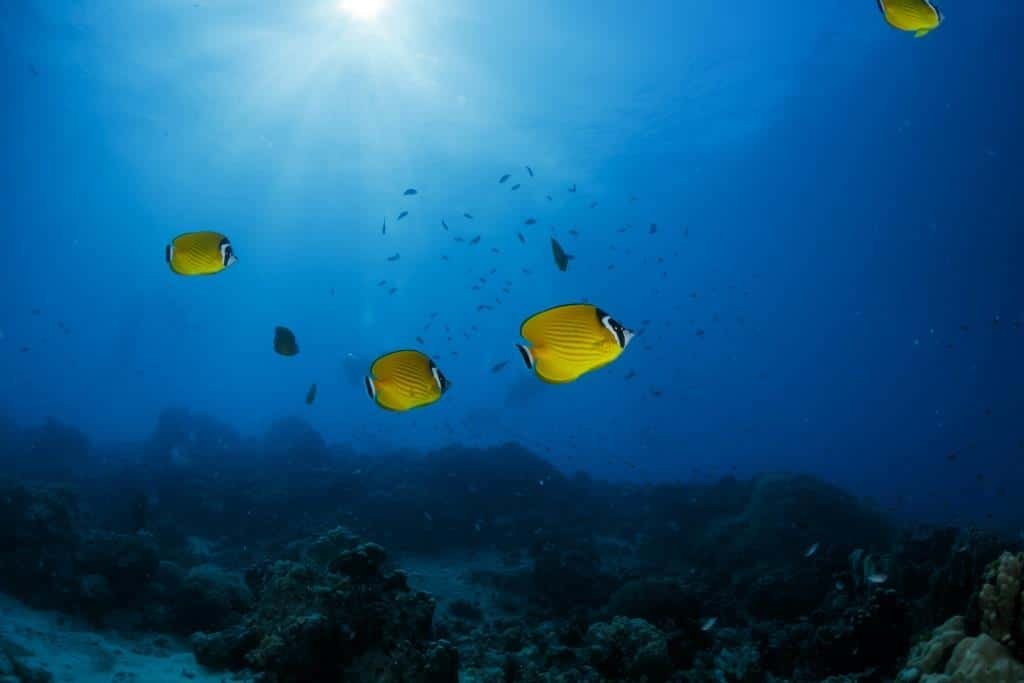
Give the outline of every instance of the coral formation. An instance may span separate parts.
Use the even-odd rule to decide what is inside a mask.
[[[610,679],[645,680],[653,683],[666,680],[672,668],[667,643],[663,634],[644,620],[616,617],[610,622],[599,622],[591,625],[586,634],[586,639],[589,646],[588,660],[603,677]]]
[[[221,631],[193,635],[193,643],[198,661],[209,666],[236,669],[245,667],[268,674],[281,683],[317,680],[403,680],[442,681],[457,680],[458,658],[451,646],[431,640],[434,602],[429,595],[409,589],[404,573],[386,569],[386,554],[377,544],[359,542],[341,529],[313,541],[301,561],[282,560],[251,569],[246,578],[254,596],[253,610],[237,625]],[[337,547],[344,539],[350,539],[350,547]],[[332,558],[324,548],[337,548]]]
[[[518,445],[481,449],[451,447],[425,456],[408,453],[366,455],[328,444],[302,420],[279,421],[261,439],[243,439],[218,421],[181,411],[168,411],[143,449],[93,452],[90,476],[79,479],[74,467],[55,467],[40,485],[0,484],[0,589],[31,603],[86,617],[96,627],[109,624],[189,637],[197,659],[211,668],[250,672],[258,681],[455,681],[459,675],[477,681],[794,681],[989,681],[1017,675],[1021,653],[1021,566],[1024,556],[998,553],[1013,546],[995,533],[931,527],[896,530],[875,508],[811,477],[778,474],[708,483],[632,486],[566,475]],[[5,450],[23,453],[38,431],[0,424]],[[48,424],[49,442],[70,449],[65,464],[85,456],[70,432]],[[398,554],[409,575],[394,567],[379,541]],[[0,666],[1,679],[17,655],[6,654]],[[445,568],[439,577],[423,570],[422,563]],[[914,633],[932,634],[911,649]]]
[[[978,598],[981,620],[981,630],[997,642],[1002,644],[1019,655],[1024,653],[1024,594],[1022,594],[1022,566],[1024,566],[1024,554],[1015,555],[1010,553],[1004,553],[988,569],[985,576],[985,583],[981,589]]]

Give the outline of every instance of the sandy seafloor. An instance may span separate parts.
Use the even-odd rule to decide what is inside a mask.
[[[21,663],[32,668],[42,668],[54,675],[54,681],[72,683],[157,683],[191,681],[221,683],[250,681],[249,676],[208,672],[198,665],[187,643],[160,634],[125,636],[110,630],[96,631],[84,622],[59,613],[35,610],[8,596],[0,594],[0,641],[15,649]]]

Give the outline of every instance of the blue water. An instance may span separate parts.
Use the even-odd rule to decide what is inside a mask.
[[[0,412],[28,425],[53,415],[103,442],[144,439],[168,405],[209,414],[255,436],[280,416],[301,415],[329,440],[369,451],[519,441],[566,469],[637,480],[709,478],[779,469],[814,472],[912,516],[984,518],[1005,526],[1022,522],[1015,494],[1024,483],[1022,209],[1021,183],[1024,53],[1016,33],[1024,8],[1013,2],[944,2],[945,24],[921,41],[886,27],[873,1],[804,3],[570,0],[554,3],[393,0],[373,21],[358,21],[332,0],[279,3],[74,1],[7,2],[0,8],[2,297],[0,303]],[[643,333],[615,364],[565,387],[544,386],[523,368],[514,349],[522,319],[550,305],[590,300]],[[355,379],[375,356],[419,342],[455,385],[439,404],[401,416],[378,410]],[[169,272],[162,251],[175,234],[209,228],[229,235],[241,262],[213,278],[183,278]],[[270,345],[277,324],[294,329],[303,352],[293,359],[276,356]],[[552,234],[576,257],[566,274],[556,271],[547,242]],[[312,382],[321,389],[314,407],[302,403]]]

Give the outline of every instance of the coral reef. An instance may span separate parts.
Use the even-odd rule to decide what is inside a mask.
[[[988,635],[997,642],[1003,644],[1019,656],[1024,654],[1024,593],[1022,593],[1022,567],[1024,567],[1024,554],[1015,555],[1010,553],[1004,553],[989,568],[985,576],[985,583],[978,594],[978,606],[980,610],[982,632]]]
[[[1019,683],[1024,680],[1024,663],[1019,661],[1022,609],[1021,578],[1023,556],[1005,552],[989,565],[984,574],[984,582],[971,602],[979,613],[976,621],[982,632],[975,636],[969,635],[970,624],[962,617],[954,617],[933,631],[931,638],[916,645],[911,652],[899,677],[900,683]]]
[[[1002,681],[1017,674],[1021,658],[1021,556],[1012,541],[992,532],[941,527],[899,528],[872,506],[810,476],[776,474],[692,484],[630,485],[596,481],[583,473],[567,477],[541,458],[514,444],[488,449],[452,447],[428,454],[392,453],[365,455],[327,443],[302,419],[276,422],[262,439],[244,439],[219,421],[182,411],[167,411],[147,443],[114,451],[85,447],[72,430],[53,424],[26,431],[4,422],[1,463],[26,456],[34,439],[53,457],[26,483],[0,484],[0,589],[30,603],[86,617],[89,624],[188,637],[197,658],[208,667],[248,673],[265,683],[296,681],[481,681],[738,681]],[[409,576],[394,566],[382,545],[396,554]],[[0,671],[2,681],[16,655],[5,654]],[[88,477],[74,465],[90,458]],[[7,471],[26,481],[25,469]],[[437,577],[422,566],[441,566]]]
[[[386,569],[386,555],[379,545],[357,541],[341,529],[313,541],[301,561],[281,560],[251,569],[246,578],[254,597],[253,608],[238,625],[220,631],[194,634],[193,643],[198,661],[208,666],[233,669],[247,668],[270,675],[270,680],[282,683],[316,680],[397,680],[441,682],[457,680],[458,654],[444,641],[431,641],[434,601],[429,595],[409,589],[404,573]],[[350,540],[349,547],[338,547],[344,540]]]
[[[906,683],[913,683],[919,680],[924,676],[944,672],[953,650],[965,637],[965,623],[963,617],[958,616],[950,619],[945,623],[934,630],[930,639],[922,641],[913,647],[909,655],[906,666],[899,676],[900,681]]]
[[[954,650],[945,669],[945,673],[922,677],[921,683],[1019,683],[1024,680],[1024,664],[1014,660],[1007,649],[985,634],[961,640]]]
[[[593,666],[603,677],[610,679],[647,680],[653,683],[666,680],[672,669],[667,642],[663,634],[644,620],[616,617],[610,622],[599,622],[591,625],[585,636],[589,647],[588,659]]]

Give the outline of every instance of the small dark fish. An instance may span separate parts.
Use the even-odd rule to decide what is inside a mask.
[[[553,255],[556,265],[560,271],[565,272],[567,269],[570,260],[574,259],[574,256],[567,254],[557,240],[551,237],[551,245]]]
[[[535,225],[537,221],[533,218],[529,218],[524,221],[525,226],[526,225]]]
[[[446,232],[449,230],[449,227],[443,219],[441,221],[442,226]]]
[[[469,213],[464,213],[463,215],[466,219],[473,220],[473,215],[472,215]]]
[[[382,235],[386,235],[386,230],[387,228],[386,223],[386,219],[385,219],[382,225],[382,229],[381,233]]]
[[[522,186],[519,184],[514,184],[510,189],[510,191],[514,191],[519,189]]]
[[[395,253],[395,254],[387,258],[387,261],[392,262],[394,262],[400,259],[400,255],[399,253]]]
[[[449,261],[449,259],[447,255],[442,255],[441,258],[442,261]]]
[[[30,347],[26,346],[24,346],[19,349],[20,353],[26,353],[30,351],[31,350]]]
[[[397,288],[391,288],[390,290],[389,288],[388,294],[391,295],[395,294],[398,291]]]
[[[406,217],[409,213],[408,211],[403,211],[398,215],[397,220],[401,220]]]
[[[494,310],[493,306],[491,306],[487,304],[479,304],[476,309],[478,312],[483,311],[492,311]]]
[[[500,249],[496,248],[497,247],[492,247],[491,250],[492,253],[497,254],[501,254]]]
[[[35,77],[39,77],[39,71],[35,65],[30,65],[30,70],[31,74]]]
[[[594,201],[590,203],[589,208],[593,209],[594,208],[598,205],[598,202]]]
[[[517,236],[520,242],[524,244],[526,243],[526,239],[525,238],[521,232],[517,232]]]
[[[577,189],[576,186],[576,184],[572,184],[568,190],[568,192],[573,193],[575,193]]]
[[[418,336],[417,335],[416,340],[417,342],[421,344],[425,344],[425,342],[422,337]]]
[[[552,201],[552,197],[550,195],[546,195],[547,202],[548,201]]]
[[[529,166],[527,166],[525,167],[530,177],[534,177],[534,173],[531,167]]]
[[[702,329],[698,329],[697,331],[696,329],[696,336],[703,338],[706,332]]]
[[[649,234],[654,235],[657,231],[657,225],[653,223],[649,225]]]
[[[639,198],[634,195],[632,195],[629,197],[629,201],[632,202],[636,202],[638,199]]]
[[[317,386],[314,382],[311,386],[307,392],[305,400],[306,405],[312,405],[316,399],[317,391]]]
[[[275,334],[273,342],[273,346],[276,353],[285,356],[296,356],[299,352],[299,348],[294,333],[287,328],[279,326],[275,328]]]
[[[465,241],[465,240],[463,237],[457,236],[453,238],[454,240],[455,241],[461,243]]]
[[[402,194],[405,196],[410,196],[417,195],[418,191],[417,190],[413,188],[409,188]]]
[[[387,282],[386,280],[380,280],[377,284],[377,286],[381,287],[386,286]]]
[[[625,376],[624,379],[627,381],[634,379],[637,375],[636,371],[631,369]]]
[[[503,361],[494,365],[491,369],[491,373],[497,373],[503,370],[507,365],[509,361]]]
[[[663,391],[652,387],[650,391],[651,391],[651,395],[656,398],[660,398],[663,394]]]
[[[472,245],[478,244],[481,240],[481,236],[477,235],[469,241],[469,244]]]
[[[574,237],[578,237],[579,236],[579,232],[575,229],[571,229],[567,232]]]
[[[505,183],[510,177],[510,174],[505,174],[503,175],[502,175],[498,182],[501,184]]]

